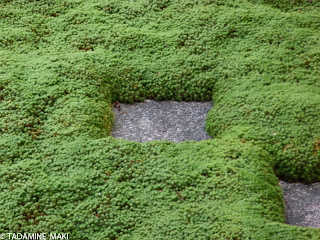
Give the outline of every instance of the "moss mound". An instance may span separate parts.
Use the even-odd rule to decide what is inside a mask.
[[[319,230],[284,225],[284,206],[282,193],[272,169],[270,157],[267,152],[249,143],[236,142],[232,139],[226,139],[198,142],[188,142],[177,144],[166,142],[152,142],[143,144],[109,138],[94,140],[78,140],[67,143],[50,144],[50,148],[42,146],[42,151],[24,159],[15,164],[2,164],[0,175],[3,183],[0,195],[1,230],[19,232],[68,232],[72,239],[203,239],[244,239],[248,238],[263,239],[295,239],[299,238],[316,239],[320,236]]]
[[[284,83],[280,84],[276,84],[256,86],[243,84],[234,87],[217,100],[215,105],[210,111],[207,120],[207,131],[214,136],[227,135],[231,132],[235,132],[242,141],[254,140],[258,143],[262,143],[276,161],[275,169],[277,176],[288,181],[300,181],[311,182],[320,181],[320,156],[319,151],[320,121],[320,110],[319,106],[320,98],[320,89],[312,86],[300,86],[296,84]]]
[[[5,0],[0,3],[0,144],[0,232],[69,232],[72,239],[319,239],[319,230],[284,225],[282,194],[273,171],[286,180],[319,181],[319,109],[316,105],[319,101],[319,3],[315,1],[261,1],[179,0],[93,1],[77,0],[63,1]],[[219,139],[201,142],[189,142],[178,144],[159,142],[142,144],[112,139],[109,135],[113,122],[112,101],[136,102],[144,99],[200,101],[210,100],[213,96],[215,105],[208,118],[208,131]]]

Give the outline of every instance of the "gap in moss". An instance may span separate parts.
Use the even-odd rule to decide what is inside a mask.
[[[120,138],[133,141],[142,142],[157,140],[168,140],[176,143],[188,140],[193,140],[197,141],[206,140],[211,138],[205,130],[205,121],[208,113],[212,106],[212,101],[208,102],[187,102],[165,101],[160,102],[152,100],[145,100],[144,102],[129,104],[124,104],[120,103],[120,112],[119,109],[114,108],[115,118],[115,124],[111,135],[116,138]]]
[[[286,223],[292,225],[307,227],[311,227],[320,228],[320,183],[315,183],[306,185],[301,183],[288,183],[280,180],[280,186],[283,190],[285,205],[286,209],[285,210]]]

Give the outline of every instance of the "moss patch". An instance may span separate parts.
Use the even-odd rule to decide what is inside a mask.
[[[319,230],[284,225],[284,206],[282,192],[273,171],[269,154],[265,151],[248,143],[235,142],[233,138],[198,142],[188,142],[177,144],[166,142],[151,142],[143,144],[109,138],[96,140],[80,140],[54,145],[26,158],[15,164],[2,164],[0,175],[4,183],[0,194],[2,219],[0,227],[3,231],[42,232],[68,232],[72,239],[186,239],[201,238],[234,239],[256,238],[289,239],[319,237]]]
[[[278,175],[288,180],[319,181],[318,127],[319,112],[315,105],[319,99],[319,10],[317,1],[193,1],[142,0],[136,1],[84,1],[80,0],[60,1],[5,0],[0,3],[0,135],[0,189],[0,232],[69,232],[73,239],[195,239],[251,239],[319,239],[319,230],[284,225],[282,194],[272,169],[273,165]],[[115,140],[109,137],[113,122],[112,101],[136,102],[144,99],[200,101],[210,100],[212,96],[216,104],[208,118],[208,131],[221,139],[196,143],[192,142],[179,144],[160,142],[141,144]]]
[[[285,83],[275,84],[258,86],[242,84],[231,89],[220,98],[219,98],[209,114],[207,120],[207,130],[214,136],[227,135],[234,131],[241,141],[254,140],[258,143],[263,144],[276,161],[275,171],[280,178],[289,181],[298,181],[311,182],[320,181],[320,156],[317,149],[318,143],[318,136],[320,136],[320,108],[318,107],[320,100],[320,89],[312,86],[300,86],[295,84]]]

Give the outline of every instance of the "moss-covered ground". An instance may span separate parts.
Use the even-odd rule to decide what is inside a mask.
[[[273,1],[245,0],[131,0],[125,1],[103,0],[3,0],[0,6],[0,232],[68,232],[71,239],[320,239],[320,230],[285,225],[283,200],[277,177],[289,181],[320,182],[320,3],[315,0],[278,0]],[[215,139],[201,142],[188,142],[177,144],[166,142],[137,143],[115,139],[109,136],[113,122],[112,104],[115,100],[125,102],[141,101],[146,98],[159,100],[202,101],[213,99],[214,105],[207,118],[207,130]]]

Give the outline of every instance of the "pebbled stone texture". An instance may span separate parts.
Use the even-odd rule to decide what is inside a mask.
[[[145,100],[144,102],[132,104],[120,104],[122,110],[113,109],[115,114],[115,125],[111,136],[117,138],[121,138],[134,141],[143,142],[155,140],[167,140],[178,143],[187,140],[193,140],[197,141],[206,140],[211,138],[205,130],[205,121],[207,114],[212,107],[212,102],[183,102],[165,101],[159,102],[152,100]],[[316,227],[320,228],[320,183],[306,185],[299,183],[288,183],[281,181],[279,182],[284,194],[286,223],[293,225]]]
[[[292,225],[296,225],[308,227],[313,227],[320,228],[320,183],[315,183],[307,185],[299,183],[289,183],[281,181],[279,183],[283,191],[286,210],[285,212],[286,218],[286,223]]]
[[[144,102],[132,104],[120,104],[120,111],[114,108],[115,118],[115,125],[111,135],[116,138],[121,138],[134,141],[143,142],[155,140],[168,140],[176,143],[188,140],[193,140],[197,141],[209,139],[211,138],[205,130],[205,121],[207,114],[212,107],[212,102],[183,102],[165,101],[159,102],[152,100],[145,100]]]

